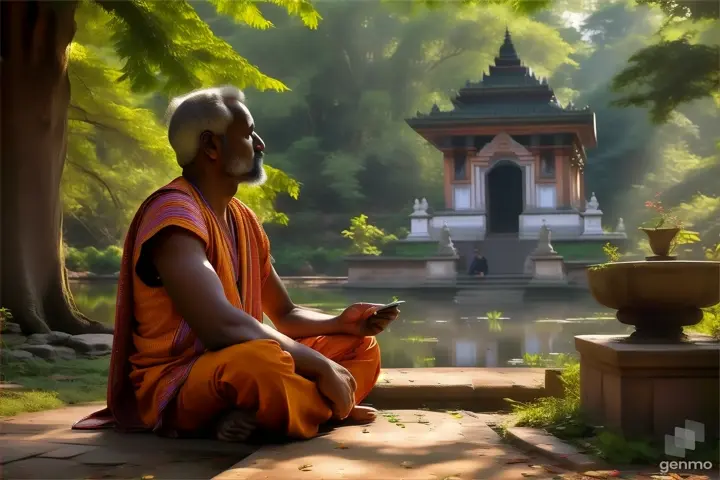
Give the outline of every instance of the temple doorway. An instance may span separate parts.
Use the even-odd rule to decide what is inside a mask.
[[[519,233],[519,216],[523,211],[524,200],[523,183],[523,173],[521,168],[513,162],[503,161],[492,168],[487,176],[488,233]]]

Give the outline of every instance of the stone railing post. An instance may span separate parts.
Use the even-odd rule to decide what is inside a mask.
[[[590,201],[587,203],[585,211],[583,213],[584,226],[582,235],[588,235],[592,236],[604,234],[602,227],[602,217],[603,213],[599,208],[599,204],[593,191]]]
[[[423,200],[415,199],[413,208],[413,212],[410,216],[411,220],[411,228],[407,239],[416,240],[430,240],[430,231],[429,231],[431,215],[427,211],[429,207],[427,201],[424,197]]]

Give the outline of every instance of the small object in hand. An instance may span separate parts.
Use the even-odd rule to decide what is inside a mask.
[[[383,305],[376,310],[376,314],[383,311],[398,307],[400,305],[405,303],[405,301],[399,300],[392,302],[385,305]]]

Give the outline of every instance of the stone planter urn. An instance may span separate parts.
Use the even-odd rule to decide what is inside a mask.
[[[701,321],[703,314],[702,309],[720,303],[720,262],[706,261],[656,260],[652,261],[622,262],[597,265],[588,269],[588,280],[591,293],[597,302],[606,307],[617,310],[617,318],[622,324],[635,326],[635,332],[630,335],[629,341],[635,343],[675,343],[684,341],[683,327],[695,325]],[[657,255],[668,252],[661,249],[653,250]]]
[[[675,227],[671,228],[640,228],[647,236],[649,241],[650,247],[656,257],[649,257],[648,260],[654,260],[669,259],[672,246],[673,241],[680,231],[682,229]]]

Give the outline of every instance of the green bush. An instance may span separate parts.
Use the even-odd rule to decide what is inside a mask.
[[[342,249],[330,249],[322,247],[294,246],[289,246],[281,245],[273,249],[272,254],[275,261],[274,267],[280,275],[298,275],[307,274],[305,266],[310,265],[316,274],[337,275],[343,274],[345,267],[343,262],[346,252]]]
[[[99,250],[93,246],[80,249],[72,247],[66,246],[65,253],[65,263],[67,268],[72,271],[81,272],[90,272],[96,274],[114,274],[120,270],[122,255],[122,249],[116,246],[110,246],[102,250]]]
[[[704,315],[700,323],[688,329],[690,331],[709,335],[720,341],[720,305],[716,305],[714,306],[703,310]]]
[[[510,401],[513,415],[510,425],[543,429],[556,436],[576,445],[585,451],[593,454],[612,464],[655,464],[663,458],[663,445],[650,438],[629,438],[620,433],[591,422],[582,412],[580,402],[580,363],[569,363],[564,369],[561,378],[564,384],[564,396],[560,398],[541,398],[533,402],[525,403]],[[717,440],[713,439],[703,444],[696,450],[688,453],[688,459],[692,460],[716,462],[720,452]],[[536,358],[525,359],[529,364]]]
[[[351,218],[349,228],[340,232],[343,236],[351,241],[350,254],[379,256],[382,252],[380,247],[390,242],[398,240],[396,236],[386,234],[385,231],[372,224],[368,223],[368,217],[362,213],[361,215]]]
[[[547,429],[552,433],[556,429],[565,430],[572,436],[580,436],[585,429],[580,412],[580,372],[579,363],[571,363],[562,372],[561,379],[564,384],[565,397],[559,398],[541,398],[531,403],[510,402],[516,426],[523,426]]]

